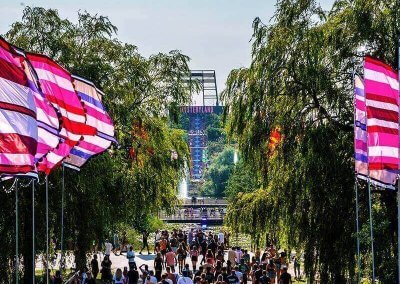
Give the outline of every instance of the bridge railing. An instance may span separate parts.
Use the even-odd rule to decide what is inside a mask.
[[[227,204],[227,200],[225,199],[205,198],[198,198],[194,199],[188,198],[183,200],[183,204],[186,205],[222,205],[226,206]]]
[[[193,211],[180,209],[174,214],[167,214],[163,212],[161,212],[160,217],[160,219],[165,220],[192,220],[196,219],[200,220],[204,218],[209,219],[223,219],[226,213],[225,210],[217,210],[213,211],[209,210],[207,212],[203,212],[199,210],[193,210]]]

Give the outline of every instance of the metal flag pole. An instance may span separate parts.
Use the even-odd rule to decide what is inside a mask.
[[[47,174],[45,179],[46,185],[46,225],[46,283],[49,284],[49,223],[48,204],[48,176]]]
[[[64,252],[63,248],[64,238],[64,201],[65,183],[65,168],[63,163],[62,168],[62,185],[61,204],[61,250],[60,265],[60,269],[61,273],[63,272],[64,264]]]
[[[18,244],[19,238],[19,233],[18,214],[19,209],[18,206],[18,178],[16,178],[15,191],[15,218],[16,216],[15,223],[15,248],[16,252],[15,265],[15,270],[16,284],[20,283],[19,282],[19,248]]]
[[[32,283],[35,284],[35,243],[35,181],[33,178],[32,183],[32,264],[33,274],[32,279]]]
[[[361,265],[360,250],[360,246],[359,227],[359,217],[358,212],[359,214],[358,195],[358,189],[357,180],[355,180],[355,194],[356,212],[356,226],[357,244],[357,258],[358,274],[358,278],[357,283],[360,283],[361,281]]]
[[[373,229],[372,210],[371,190],[369,174],[368,177],[368,194],[369,204],[370,230],[371,247],[372,261],[372,278],[374,284],[375,282],[375,268],[374,249],[374,244]]]

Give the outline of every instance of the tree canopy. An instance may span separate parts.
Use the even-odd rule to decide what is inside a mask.
[[[61,18],[56,10],[37,7],[25,7],[21,21],[14,22],[10,29],[4,36],[9,42],[27,51],[45,54],[57,61],[73,74],[89,79],[105,92],[103,100],[115,124],[117,139],[120,145],[115,145],[107,152],[90,160],[79,173],[65,168],[66,193],[65,208],[65,247],[69,246],[75,253],[77,268],[86,267],[86,253],[89,252],[94,241],[101,244],[120,223],[138,230],[146,229],[146,221],[162,209],[173,209],[177,202],[177,186],[184,173],[185,164],[189,157],[184,131],[171,127],[170,118],[176,118],[179,105],[184,105],[190,103],[190,89],[198,87],[195,82],[189,84],[186,79],[190,74],[188,63],[190,58],[176,50],[166,53],[159,53],[146,58],[138,53],[136,46],[119,41],[116,37],[117,29],[107,17],[78,11],[78,21],[74,22]],[[0,279],[9,279],[11,271],[9,259],[13,259],[14,214],[7,214],[13,211],[14,195],[1,191],[0,195],[3,201],[0,217],[0,239],[7,247],[0,252]],[[26,264],[32,260],[31,244],[31,190],[26,188],[19,191],[21,216],[21,250]],[[58,169],[50,175],[50,227],[51,235],[59,239],[60,232],[61,184],[62,170]],[[39,184],[36,191],[36,221],[37,251],[45,250],[44,203],[44,186]],[[25,267],[25,280],[32,279],[32,271],[29,265]],[[171,159],[171,150],[177,151],[178,159]]]
[[[226,127],[229,138],[237,140],[244,162],[260,174],[260,185],[251,192],[237,192],[234,204],[230,203],[228,214],[228,224],[254,234],[274,233],[280,246],[286,248],[296,248],[304,251],[306,272],[311,282],[318,273],[322,283],[344,283],[344,277],[353,278],[355,273],[355,213],[354,192],[352,71],[362,72],[362,61],[365,53],[377,57],[395,66],[397,38],[400,30],[400,6],[396,0],[387,1],[371,0],[337,0],[329,11],[325,11],[313,0],[278,0],[276,6],[276,13],[268,25],[258,18],[253,21],[252,60],[249,67],[232,70],[227,80],[227,87],[223,94]],[[395,263],[388,261],[396,255],[395,228],[396,218],[391,212],[395,195],[389,192],[374,195],[374,213],[376,226],[385,230],[385,239],[376,253],[379,259],[377,273],[383,281],[390,281],[396,270]],[[269,135],[276,127],[280,128],[283,139],[272,155],[268,149]],[[370,272],[370,255],[368,251],[368,240],[363,239],[363,272],[366,277]],[[366,190],[362,190],[360,199],[363,230],[367,228]]]

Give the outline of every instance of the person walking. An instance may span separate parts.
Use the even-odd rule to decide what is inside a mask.
[[[91,271],[93,275],[93,278],[96,279],[99,272],[99,264],[97,259],[97,257],[98,259],[97,254],[95,254],[94,253],[93,258],[91,261],[90,267],[91,265]]]
[[[163,267],[163,263],[164,261],[162,256],[161,253],[157,253],[156,258],[154,260],[155,278],[156,276],[158,282],[159,281],[161,280],[161,275]]]
[[[127,256],[129,268],[134,268],[138,269],[137,268],[135,260],[135,254],[133,250],[133,246],[130,246],[129,249],[128,253],[127,251]]]
[[[179,273],[183,272],[182,271],[183,266],[184,264],[184,260],[186,257],[186,252],[183,247],[182,243],[181,243],[178,248],[177,251],[178,263]]]
[[[139,279],[139,274],[137,270],[138,269],[134,267],[130,267],[130,269],[128,273],[128,284],[137,284]]]
[[[193,271],[195,271],[197,267],[198,258],[199,254],[199,252],[197,248],[197,246],[193,246],[192,251],[191,249],[190,253],[192,264]]]
[[[275,283],[276,273],[276,267],[274,263],[274,260],[272,259],[270,259],[268,264],[266,268],[268,276],[271,280],[271,284],[274,283]]]
[[[123,252],[128,252],[128,241],[125,230],[122,234],[121,243],[120,252],[121,256]]]
[[[287,270],[288,270],[287,267],[288,266],[284,266],[283,265],[282,270],[283,271],[279,278],[279,284],[292,284],[291,275],[292,274],[289,274]]]
[[[149,256],[150,254],[148,242],[148,238],[149,234],[146,230],[144,232],[143,230],[142,237],[142,241],[143,245],[139,253],[140,254],[142,254],[142,251],[146,248],[147,248],[148,254]]]
[[[231,263],[235,263],[236,259],[236,253],[234,249],[234,247],[231,247],[228,252],[228,259]]]
[[[118,256],[116,252],[119,250],[120,250],[119,237],[117,232],[116,231],[113,237],[113,245],[114,243],[113,251],[116,256]]]
[[[247,277],[249,272],[249,268],[245,261],[246,260],[242,258],[240,261],[240,264],[238,266],[238,270],[242,273],[243,281],[241,282],[246,283],[247,283],[247,278],[249,277]]]
[[[294,269],[295,279],[298,280],[301,278],[300,269],[300,263],[299,259],[295,256],[293,258],[293,263]]]
[[[240,282],[239,278],[237,277],[234,269],[232,269],[231,274],[227,277],[228,283],[229,284],[239,284]]]
[[[101,264],[101,268],[102,267],[100,272],[101,274],[102,283],[111,283],[112,279],[111,267],[112,263],[110,260],[108,255],[105,255],[105,256]]]
[[[105,245],[105,253],[103,253],[107,256],[110,256],[112,249],[113,251],[113,246],[109,241],[107,238],[105,241],[104,247]]]
[[[168,267],[174,267],[177,263],[176,255],[172,248],[168,249],[168,251],[165,256],[166,266],[166,267],[170,266]]]
[[[165,260],[165,255],[167,251],[168,242],[166,238],[165,237],[161,237],[161,240],[159,242],[160,250],[162,255],[163,263]]]

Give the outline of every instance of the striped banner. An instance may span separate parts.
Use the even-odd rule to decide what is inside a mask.
[[[34,94],[34,99],[37,111],[38,137],[38,142],[37,151],[35,157],[35,162],[41,161],[42,158],[59,145],[60,141],[59,132],[59,120],[56,111],[52,105],[45,97],[38,88],[36,79],[34,76],[34,72],[30,64],[27,60],[22,63],[24,67],[25,72],[28,78],[28,82]]]
[[[61,131],[60,129],[61,143],[55,149],[47,154],[38,164],[38,170],[49,174],[51,170],[62,162],[69,154],[72,148],[76,145],[83,135],[94,135],[97,131],[92,127],[86,126],[86,116],[80,100],[74,90],[69,72],[64,69],[51,59],[43,55],[27,53],[27,57],[31,63],[39,81],[41,89],[45,97],[53,106],[57,111],[61,121]]]
[[[23,174],[35,170],[35,164],[34,157],[36,153],[37,146],[38,132],[36,118],[36,110],[33,92],[29,85],[28,79],[21,65],[22,58],[18,54],[14,53],[10,45],[0,37],[0,175],[5,174]]]
[[[367,142],[366,119],[366,114],[365,95],[364,84],[361,78],[356,75],[354,79],[355,97],[354,101],[355,113],[354,135],[355,165],[355,171],[358,178],[366,179],[368,175],[368,163]]]
[[[376,181],[380,183],[385,187],[394,189],[394,185],[399,171],[399,147],[400,143],[399,132],[399,83],[397,73],[388,65],[380,61],[370,57],[366,57],[364,68],[367,121],[368,145],[368,159],[369,175],[372,181]]]
[[[98,130],[96,135],[83,135],[83,139],[72,149],[70,155],[65,160],[64,164],[75,169],[82,167],[85,162],[92,156],[103,152],[110,147],[112,142],[116,142],[114,138],[114,128],[113,123],[106,111],[102,103],[102,97],[103,93],[97,89],[93,83],[77,76],[73,76],[74,81],[73,82],[75,89],[83,104],[86,112],[86,124]]]

